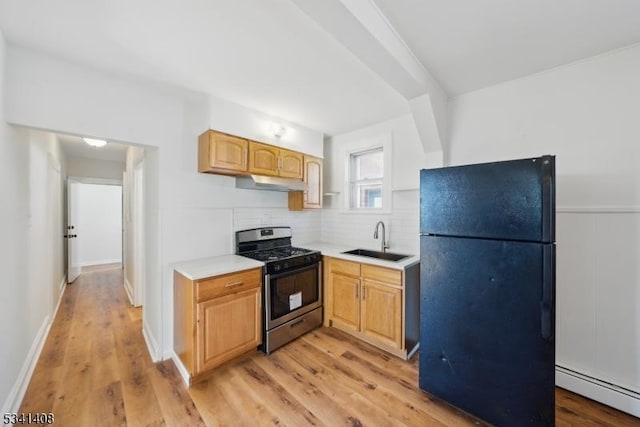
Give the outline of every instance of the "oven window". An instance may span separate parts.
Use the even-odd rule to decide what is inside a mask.
[[[275,320],[282,316],[318,301],[318,267],[314,266],[303,270],[295,271],[287,273],[279,277],[271,277],[270,283],[271,311],[271,320]]]

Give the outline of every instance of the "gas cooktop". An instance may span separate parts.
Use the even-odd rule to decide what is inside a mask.
[[[291,227],[266,227],[262,228],[244,230],[236,232],[236,254],[265,262],[265,269],[268,274],[281,273],[314,265],[320,261],[320,252],[291,246]]]
[[[241,254],[244,256],[255,259],[261,261],[268,262],[280,260],[291,257],[308,255],[314,252],[314,251],[302,248],[292,247],[278,247],[280,248],[275,248],[263,250],[258,250]]]

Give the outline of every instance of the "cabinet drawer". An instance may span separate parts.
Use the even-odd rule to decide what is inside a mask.
[[[371,265],[363,264],[362,267],[362,277],[366,279],[401,286],[402,284],[402,271],[398,270],[375,266]]]
[[[261,269],[258,268],[216,277],[197,281],[195,293],[198,302],[210,299],[216,297],[250,289],[261,286],[262,282]]]
[[[360,276],[360,265],[359,263],[332,258],[330,264],[331,272],[339,273],[348,275],[353,276]]]

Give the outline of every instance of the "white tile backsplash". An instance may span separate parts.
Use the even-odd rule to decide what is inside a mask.
[[[233,208],[233,231],[260,227],[277,226],[291,226],[293,235],[292,244],[304,247],[304,243],[321,241],[349,246],[376,249],[380,249],[380,239],[374,239],[373,235],[376,223],[381,220],[385,223],[387,240],[391,251],[412,254],[419,253],[419,190],[393,192],[393,208],[391,214],[360,214],[346,213],[334,208],[318,210],[290,211],[286,208]]]
[[[286,208],[233,208],[233,224],[234,232],[240,230],[260,227],[279,226],[290,226],[292,229],[292,245],[301,246],[309,242],[315,242],[321,240],[321,212],[317,210],[291,211]]]
[[[391,214],[362,214],[346,213],[334,208],[322,210],[321,235],[321,241],[349,246],[375,249],[379,249],[381,245],[380,239],[374,239],[373,235],[376,223],[381,220],[385,223],[386,228],[387,240],[390,246],[390,251],[414,254],[419,253],[419,191],[415,190],[399,191],[393,193],[393,206]]]

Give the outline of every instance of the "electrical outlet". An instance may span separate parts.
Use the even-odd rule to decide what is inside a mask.
[[[268,214],[263,214],[262,217],[262,225],[270,225],[271,223],[271,216]]]

